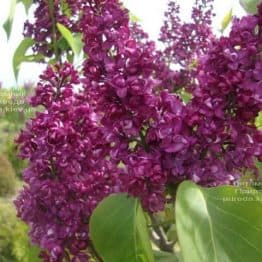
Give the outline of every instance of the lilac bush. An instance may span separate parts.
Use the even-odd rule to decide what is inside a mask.
[[[32,50],[36,53],[41,54],[47,57],[51,57],[55,52],[59,52],[54,47],[54,43],[59,41],[62,37],[56,27],[56,23],[60,23],[64,25],[74,32],[79,32],[79,18],[81,15],[81,10],[85,2],[86,1],[80,0],[57,0],[53,1],[39,0],[33,0],[35,10],[34,13],[34,21],[27,20],[24,25],[24,36],[29,37],[35,40],[35,43]],[[59,55],[58,53],[55,55]]]
[[[103,198],[114,192],[125,192],[140,199],[145,211],[152,213],[163,210],[167,201],[167,188],[175,188],[181,182],[188,179],[205,186],[214,186],[234,183],[247,170],[256,173],[255,160],[262,160],[262,133],[256,129],[254,121],[262,107],[261,79],[262,5],[259,14],[234,20],[232,29],[228,37],[215,38],[211,31],[212,1],[197,1],[192,13],[193,23],[182,23],[177,16],[179,10],[175,2],[170,2],[166,20],[160,38],[167,47],[163,50],[157,50],[155,45],[137,25],[130,24],[128,12],[118,0],[90,0],[72,10],[76,13],[83,7],[82,15],[76,29],[83,33],[84,51],[86,55],[82,72],[78,72],[70,63],[50,65],[41,76],[34,95],[30,101],[32,106],[44,108],[29,121],[17,140],[21,148],[21,157],[29,160],[29,166],[24,172],[25,187],[15,202],[19,215],[31,228],[30,234],[33,241],[41,247],[43,261],[87,261],[90,245],[88,223],[93,210]],[[47,12],[43,16],[37,15],[37,22],[26,26],[30,35],[35,35],[37,40],[35,50],[49,54],[45,46],[51,34],[51,26],[40,20],[48,17]],[[186,104],[175,87],[188,89],[192,96],[191,101]],[[46,1],[35,1],[38,6],[37,12],[46,12]],[[60,21],[72,29],[76,24],[65,17]],[[173,70],[170,63],[180,63],[184,70]],[[193,74],[188,68],[194,59],[196,63]],[[36,33],[39,28],[46,28],[43,35]]]
[[[160,40],[165,46],[164,55],[168,63],[172,63],[179,64],[184,67],[189,65],[195,59],[206,51],[210,43],[214,38],[211,27],[212,22],[213,10],[213,0],[195,0],[191,15],[191,21],[187,22],[181,21],[180,14],[180,7],[176,1],[170,1],[168,5],[168,9],[165,14],[165,19],[163,27],[161,29]]]

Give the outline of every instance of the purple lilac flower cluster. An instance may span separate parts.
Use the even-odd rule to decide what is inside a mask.
[[[73,32],[78,32],[79,30],[78,26],[79,18],[82,9],[85,1],[81,0],[57,0],[53,1],[41,0],[34,0],[33,2],[35,6],[34,16],[34,20],[32,22],[26,21],[24,28],[24,36],[29,37],[35,40],[35,43],[33,47],[33,51],[38,54],[42,54],[47,57],[51,57],[54,52],[54,47],[53,45],[54,41],[58,42],[61,36],[59,32],[56,27],[56,23],[60,23],[69,28]]]
[[[171,91],[171,86],[177,85],[180,77],[166,65],[163,55],[140,29],[130,27],[128,12],[117,0],[88,0],[85,5],[79,28],[83,32],[84,48],[87,58],[83,65],[83,75],[79,76],[71,64],[49,66],[42,76],[30,104],[36,107],[41,106],[45,109],[28,122],[26,128],[21,132],[18,142],[21,146],[21,156],[29,161],[29,167],[23,172],[26,185],[16,201],[19,216],[30,225],[32,241],[39,244],[43,251],[42,256],[45,261],[88,261],[87,250],[89,245],[88,222],[93,210],[104,197],[115,192],[126,192],[140,199],[145,210],[149,212],[156,212],[163,209],[166,201],[166,187],[174,187],[186,178],[206,186],[213,186],[232,183],[247,169],[256,171],[254,164],[255,158],[262,160],[262,133],[254,127],[254,119],[262,108],[261,93],[261,49],[262,11],[256,16],[250,16],[235,21],[230,36],[215,40],[211,34],[209,46],[203,46],[207,53],[198,52],[192,46],[189,59],[197,55],[198,65],[194,71],[195,83],[191,90],[193,97],[190,103],[184,104],[181,98]],[[198,0],[198,8],[193,11],[195,17],[201,13],[208,23],[211,11],[203,11]]]
[[[223,37],[213,42],[207,53],[199,58],[199,65],[197,69],[197,78],[198,82],[193,90],[193,98],[189,108],[189,117],[187,120],[195,131],[198,142],[201,146],[201,151],[197,151],[200,155],[205,154],[208,161],[206,165],[213,169],[218,181],[224,182],[224,177],[231,173],[233,179],[243,173],[243,168],[255,169],[254,164],[254,156],[261,160],[262,152],[262,133],[256,129],[254,122],[258,114],[262,109],[262,63],[261,58],[262,36],[262,28],[261,19],[262,13],[261,10],[257,16],[248,16],[241,19],[234,19],[232,29],[228,37]],[[204,161],[200,160],[202,169],[203,167]],[[209,173],[214,173],[209,171],[206,175],[210,178]],[[197,170],[197,168],[192,168],[192,170]],[[201,180],[198,176],[197,180]]]
[[[185,22],[181,21],[180,15],[180,7],[176,1],[170,1],[168,5],[168,9],[165,15],[165,19],[163,27],[161,29],[160,41],[165,45],[164,55],[167,60],[167,62],[181,65],[182,67],[186,67],[196,59],[199,55],[203,54],[214,37],[212,31],[211,27],[213,12],[213,0],[196,0],[193,7],[191,15],[191,22]]]
[[[155,150],[146,149],[146,134],[152,123],[161,117],[161,99],[158,93],[162,92],[159,87],[162,79],[158,79],[158,73],[166,66],[163,62],[155,63],[159,59],[153,42],[148,41],[144,43],[135,41],[131,36],[133,32],[129,28],[129,19],[127,10],[120,6],[117,0],[111,0],[99,5],[86,6],[82,22],[82,30],[84,34],[84,49],[89,58],[84,65],[84,89],[89,101],[94,107],[95,112],[100,116],[100,122],[105,130],[106,138],[111,144],[111,150],[108,158],[117,164],[122,163],[126,174],[124,178],[127,192],[139,197],[146,208],[152,212],[162,209],[164,204],[163,198],[167,173],[161,168],[161,155]]]
[[[213,0],[195,0],[191,13],[190,22],[182,21],[180,15],[180,6],[176,1],[172,0],[168,4],[168,8],[165,14],[165,18],[163,26],[162,26],[159,40],[162,42],[164,48],[161,52],[163,57],[168,65],[177,69],[172,78],[173,82],[173,86],[170,86],[170,90],[174,90],[176,91],[182,88],[189,90],[191,89],[191,85],[195,78],[195,68],[197,64],[198,57],[205,53],[209,46],[215,38],[211,28],[213,13]]]
[[[121,171],[106,159],[110,145],[104,138],[103,130],[100,129],[96,115],[87,102],[83,94],[74,92],[74,85],[79,83],[77,73],[69,63],[62,66],[49,67],[43,74],[37,87],[35,96],[31,100],[31,105],[44,107],[44,111],[37,114],[35,118],[27,123],[27,127],[20,135],[18,142],[22,144],[21,151],[21,156],[30,160],[30,165],[24,172],[24,179],[27,185],[16,201],[19,216],[31,226],[31,236],[34,243],[38,243],[42,249],[50,251],[50,261],[61,261],[63,257],[69,257],[65,249],[74,257],[72,261],[86,261],[86,254],[80,250],[86,249],[88,242],[88,219],[92,211],[99,201],[112,192],[119,192],[121,188],[121,182],[119,178]]]

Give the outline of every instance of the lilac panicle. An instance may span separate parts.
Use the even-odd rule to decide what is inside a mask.
[[[36,94],[31,100],[31,105],[45,107],[42,112],[37,113],[36,117],[28,122],[26,128],[22,131],[18,140],[21,146],[21,157],[29,159],[29,165],[23,175],[26,185],[16,201],[18,215],[31,226],[30,234],[33,242],[39,244],[43,250],[48,250],[50,255],[50,261],[59,261],[71,254],[77,262],[77,257],[86,257],[84,250],[88,247],[88,218],[98,202],[111,193],[121,191],[121,182],[119,177],[120,171],[117,167],[105,159],[109,147],[105,141],[104,136],[96,121],[96,116],[89,104],[84,102],[84,94],[74,92],[74,85],[79,83],[78,75],[71,65],[66,63],[62,66],[49,66],[42,76],[36,90]]]
[[[84,51],[88,57],[84,60],[82,76],[68,63],[49,66],[41,76],[34,95],[30,101],[32,106],[43,108],[27,124],[17,141],[20,146],[21,157],[29,160],[29,164],[23,175],[25,186],[15,202],[19,215],[30,227],[30,234],[33,242],[39,245],[43,251],[40,255],[44,261],[88,261],[87,251],[90,246],[88,226],[89,219],[94,209],[102,199],[112,193],[125,192],[140,199],[145,211],[152,213],[165,209],[167,187],[175,187],[184,180],[189,179],[204,186],[214,186],[233,183],[247,170],[256,172],[255,159],[262,160],[262,133],[255,128],[255,119],[262,108],[261,78],[262,72],[261,55],[262,37],[262,4],[257,15],[249,16],[239,19],[235,19],[229,36],[215,39],[210,30],[212,10],[208,1],[197,1],[193,10],[192,23],[184,25],[176,16],[178,9],[174,3],[170,3],[165,27],[162,31],[162,40],[170,46],[164,53],[157,50],[154,42],[150,41],[137,25],[130,25],[128,11],[116,0],[90,0],[85,2],[78,28],[83,33]],[[193,97],[186,105],[179,96],[173,92],[173,87],[191,83],[187,87]],[[171,58],[174,63],[180,61],[184,67],[185,74],[171,69],[167,63]],[[198,60],[193,73],[189,72],[187,68],[192,59]],[[190,31],[195,30],[196,36],[189,38],[190,44],[182,41]],[[173,29],[181,39],[182,45],[171,34]],[[174,8],[175,14],[170,13]]]
[[[41,54],[47,57],[51,57],[54,53],[54,47],[52,43],[57,43],[61,40],[61,36],[56,26],[57,23],[61,23],[68,28],[73,32],[79,32],[79,25],[78,27],[79,18],[81,15],[81,9],[83,8],[85,1],[81,0],[56,0],[52,1],[40,0],[34,0],[33,3],[35,8],[34,15],[34,20],[27,20],[24,25],[24,36],[31,38],[36,42],[33,47],[33,51],[37,54]]]
[[[163,53],[168,62],[171,63],[179,64],[183,67],[187,67],[200,55],[204,53],[207,49],[214,36],[211,28],[213,12],[213,0],[196,0],[193,6],[191,16],[191,22],[182,22],[180,15],[180,7],[176,1],[169,1],[168,8],[165,14],[164,24],[161,29],[160,40],[164,44],[165,48]]]

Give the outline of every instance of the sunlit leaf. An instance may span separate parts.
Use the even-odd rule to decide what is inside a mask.
[[[129,12],[129,16],[130,20],[131,21],[136,23],[141,22],[141,19],[131,12]]]
[[[57,27],[62,36],[63,36],[74,53],[75,55],[79,55],[82,49],[82,46],[81,35],[77,34],[79,35],[74,36],[70,30],[66,27],[63,25],[59,23],[57,23]]]
[[[262,255],[262,193],[252,188],[244,188],[229,186],[224,186],[207,189],[196,185],[192,182],[186,181],[181,184],[178,190],[176,202],[176,217],[178,236],[183,262],[229,262],[252,261],[257,262],[261,261]]]
[[[262,113],[261,111],[256,119],[255,123],[257,128],[261,130],[262,128]]]
[[[232,19],[232,7],[227,13],[222,20],[221,25],[221,31],[223,31],[227,28],[230,23]]]
[[[261,2],[262,2],[261,0],[239,0],[239,1],[241,5],[247,13],[249,13],[253,14],[257,13],[257,5]]]

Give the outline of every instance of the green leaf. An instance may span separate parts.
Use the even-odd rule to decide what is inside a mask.
[[[75,33],[74,39],[76,48],[77,52],[76,50],[77,55],[79,55],[83,48],[83,42],[82,37],[83,37],[81,33],[77,33],[76,35]]]
[[[181,88],[181,90],[180,88],[178,92],[177,92],[182,99],[185,104],[187,104],[191,101],[192,97],[192,94],[186,91],[185,88]],[[195,66],[192,66],[193,69]]]
[[[61,5],[62,13],[68,17],[69,19],[72,15],[72,12],[68,3],[67,0],[61,0]]]
[[[245,261],[260,262],[262,257],[262,194],[254,189],[244,189],[239,187],[227,186],[218,187],[209,189],[200,187],[191,182],[186,181],[182,183],[178,189],[176,207],[176,216],[178,235],[183,261],[184,262],[238,262]]]
[[[125,261],[140,262],[154,262],[153,254],[148,232],[145,216],[140,205],[138,200],[127,196],[126,194],[113,194],[102,201],[95,210],[92,215],[90,221],[90,236],[96,250],[104,261],[109,262],[121,262]]]
[[[262,176],[262,162],[261,162],[257,160],[256,163],[256,167],[257,167],[259,171],[259,175]]]
[[[257,5],[261,2],[262,2],[261,0],[239,0],[239,1],[241,5],[247,13],[249,13],[253,14],[257,13]]]
[[[24,5],[27,15],[29,10],[29,9],[33,3],[33,0],[19,0],[19,2],[20,2]]]
[[[260,130],[262,130],[262,112],[260,112],[256,119],[255,123],[257,128]]]
[[[82,49],[82,45],[81,36],[82,35],[78,34],[74,37],[70,30],[66,27],[63,25],[59,23],[57,23],[57,27],[62,36],[63,36],[74,53],[75,55],[79,55]]]
[[[29,227],[16,217],[16,210],[12,202],[12,199],[0,198],[0,261],[3,262],[5,261],[10,262],[40,262],[41,260],[38,256],[40,252],[39,248],[30,244],[29,233]]]
[[[178,262],[178,261],[177,257],[173,254],[167,252],[159,251],[154,251],[154,255],[155,259],[156,262]]]
[[[26,53],[30,47],[32,47],[34,44],[35,43],[33,39],[29,38],[25,38],[19,45],[16,50],[13,57],[13,69],[15,76],[16,80],[17,79],[20,67],[22,62],[36,62],[40,61],[44,58],[43,55],[40,54],[36,55],[26,55]]]
[[[226,14],[222,20],[221,25],[221,31],[223,32],[228,26],[232,19],[232,7]]]
[[[131,12],[129,10],[129,17],[130,21],[135,22],[133,23],[138,23],[142,21],[141,19]]]
[[[167,232],[167,235],[166,233],[168,241],[173,241],[171,242],[177,241],[177,232],[176,225],[174,224],[172,224]]]
[[[61,37],[57,42],[57,47],[62,50],[66,50],[70,49],[70,47],[67,41],[64,37]]]
[[[3,26],[4,29],[7,35],[7,39],[9,39],[11,34],[13,22],[17,0],[11,0],[10,9],[8,17]]]

